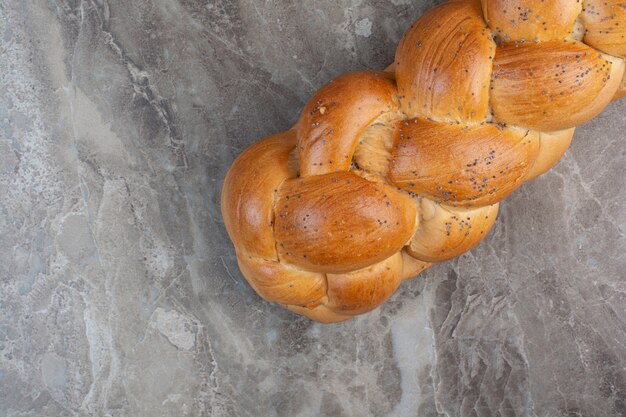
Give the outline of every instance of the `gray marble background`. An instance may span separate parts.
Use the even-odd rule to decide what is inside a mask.
[[[247,146],[267,134],[289,128],[312,91],[346,70],[385,67],[392,59],[397,41],[414,18],[438,1],[386,0],[130,0],[0,0],[0,416],[29,416],[622,416],[626,414],[626,340],[625,336],[626,212],[626,100],[612,105],[603,115],[579,129],[572,149],[554,171],[519,190],[506,201],[494,230],[480,247],[454,261],[442,264],[403,286],[383,308],[344,324],[321,326],[261,300],[242,279],[221,219],[219,204],[221,183],[230,162]]]

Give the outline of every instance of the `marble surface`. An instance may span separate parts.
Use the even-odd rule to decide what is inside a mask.
[[[413,19],[438,1],[392,0],[309,0],[301,2],[258,0],[0,0],[0,416],[577,416],[606,417],[626,415],[625,233],[626,217],[626,100],[613,104],[602,116],[580,128],[571,151],[553,172],[523,187],[506,201],[494,230],[480,247],[454,261],[441,264],[403,286],[381,309],[341,325],[321,326],[261,300],[243,280],[221,220],[219,205],[221,183],[231,161],[247,146],[263,136],[290,127],[312,91],[347,69],[382,68],[391,61],[397,41]]]

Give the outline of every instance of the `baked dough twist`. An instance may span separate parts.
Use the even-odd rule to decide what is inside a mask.
[[[394,64],[385,71],[364,71],[344,74],[321,88],[306,105],[295,128],[261,140],[238,157],[226,177],[222,193],[222,212],[225,225],[235,247],[240,269],[252,287],[267,301],[275,302],[319,322],[339,322],[374,309],[387,299],[403,280],[414,276],[434,263],[451,259],[473,248],[484,238],[496,220],[499,202],[525,182],[549,170],[570,146],[575,126],[594,118],[610,101],[626,95],[626,0],[455,0],[431,9],[413,24],[400,42]]]

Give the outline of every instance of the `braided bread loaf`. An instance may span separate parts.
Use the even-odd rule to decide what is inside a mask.
[[[626,95],[626,0],[453,0],[432,9],[415,22],[401,40],[394,64],[385,71],[348,72],[323,87],[309,100],[295,128],[257,142],[236,159],[227,175],[222,192],[222,217],[236,249],[240,269],[252,287],[263,297],[319,322],[338,322],[376,308],[396,290],[402,280],[413,277],[434,263],[451,259],[473,248],[484,238],[496,220],[499,202],[525,182],[549,170],[568,149],[576,126],[596,116],[612,100]]]

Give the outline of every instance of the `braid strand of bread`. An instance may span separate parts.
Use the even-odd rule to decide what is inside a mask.
[[[414,277],[433,263],[449,260],[473,248],[485,237],[497,218],[499,202],[526,182],[542,174],[555,165],[571,144],[575,127],[597,116],[611,101],[626,96],[626,3],[622,0],[451,0],[429,11],[412,25],[399,44],[394,62],[387,70],[346,73],[319,89],[307,103],[295,128],[263,139],[243,152],[230,167],[222,191],[222,215],[244,277],[261,297],[317,321],[327,323],[343,321],[376,308],[394,292],[403,280]]]

